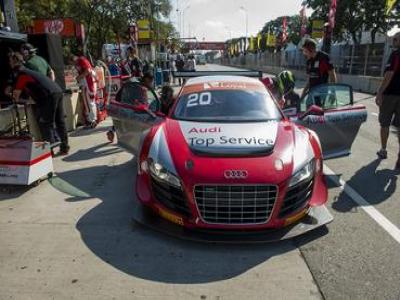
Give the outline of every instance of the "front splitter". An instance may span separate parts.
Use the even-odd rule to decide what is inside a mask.
[[[304,218],[296,223],[281,229],[272,229],[256,231],[252,231],[212,230],[186,229],[162,218],[149,211],[150,210],[136,201],[135,202],[134,221],[139,224],[152,229],[152,230],[181,239],[199,242],[210,243],[264,243],[275,242],[290,239],[321,227],[333,221],[333,217],[325,206],[312,207]]]

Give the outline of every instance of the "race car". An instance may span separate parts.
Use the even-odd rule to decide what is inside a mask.
[[[205,241],[225,240],[238,237],[255,241],[271,241],[293,237],[331,222],[333,218],[325,206],[328,193],[323,171],[323,149],[334,156],[343,155],[350,145],[347,138],[339,145],[333,142],[322,146],[318,134],[302,125],[308,125],[317,130],[325,126],[329,128],[334,117],[324,122],[324,109],[311,104],[312,95],[305,100],[305,110],[302,115],[296,113],[293,121],[285,115],[260,80],[249,77],[249,73],[242,73],[246,76],[221,75],[190,78],[180,91],[175,103],[167,117],[158,112],[159,106],[157,95],[152,90],[148,90],[146,99],[136,99],[142,95],[140,83],[126,83],[109,106],[116,130],[119,144],[137,157],[136,195],[140,205],[135,213],[137,220],[161,231]],[[362,118],[351,119],[341,107],[335,118],[361,127]],[[347,96],[342,89],[333,94],[342,100]],[[346,108],[367,114],[364,107],[351,108],[352,102]],[[347,134],[338,129],[335,133],[340,138]],[[147,101],[147,107],[132,104]],[[146,213],[148,209],[152,212],[151,217]]]

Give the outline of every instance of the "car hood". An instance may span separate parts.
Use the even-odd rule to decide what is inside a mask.
[[[199,155],[208,156],[242,156],[267,155],[272,152],[277,138],[278,122],[274,121],[267,122],[247,123],[211,123],[182,121],[178,121],[180,131],[183,137],[185,142],[192,152]]]
[[[185,182],[190,185],[200,182],[227,183],[239,183],[234,180],[227,180],[224,176],[225,170],[244,170],[249,174],[246,183],[279,183],[285,181],[302,167],[308,161],[314,157],[309,135],[305,129],[300,128],[288,121],[245,124],[218,124],[186,122],[169,119],[158,128],[151,144],[149,156],[164,166],[174,174],[178,175]],[[216,142],[202,145],[191,145],[191,139],[204,135],[207,139],[224,137],[235,139],[230,142],[235,144],[226,147],[224,138],[222,144]],[[258,143],[256,139],[265,139]],[[238,140],[242,138],[240,145]]]

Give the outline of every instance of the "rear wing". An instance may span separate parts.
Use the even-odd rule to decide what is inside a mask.
[[[189,71],[179,72],[176,71],[172,72],[174,77],[177,78],[191,78],[209,76],[238,76],[249,77],[262,78],[262,71]]]

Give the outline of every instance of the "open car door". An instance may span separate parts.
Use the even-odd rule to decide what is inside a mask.
[[[316,132],[321,142],[323,153],[325,159],[340,157],[350,155],[352,145],[359,131],[361,126],[367,119],[367,111],[364,105],[354,104],[353,99],[353,91],[351,86],[343,84],[327,84],[318,86],[310,90],[307,96],[301,100],[299,110],[298,116],[294,121]],[[313,113],[311,110],[316,106],[321,108],[320,113]]]
[[[144,86],[138,82],[126,82],[121,88],[117,94],[115,100],[111,100],[109,107],[109,115],[112,117],[118,140],[118,144],[125,149],[135,155],[138,155],[140,150],[143,134],[150,128],[157,123],[162,121],[164,119],[156,115],[160,107],[160,103],[154,91]]]

